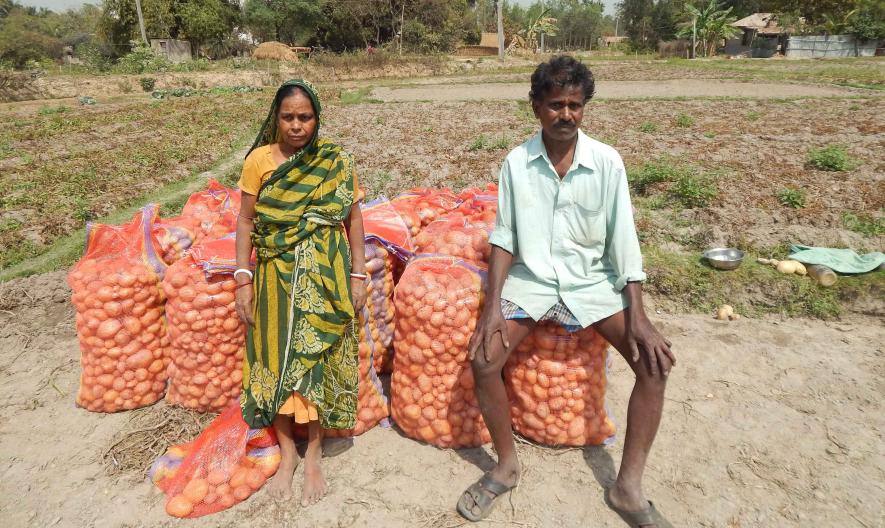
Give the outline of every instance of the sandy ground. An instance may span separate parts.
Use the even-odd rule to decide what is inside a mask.
[[[685,97],[728,97],[773,98],[821,96],[839,96],[852,95],[852,90],[833,87],[763,82],[744,82],[717,80],[684,79],[680,80],[636,81],[601,81],[596,84],[596,98],[603,99],[662,98]],[[425,100],[440,101],[499,100],[526,99],[529,89],[528,83],[499,82],[486,84],[443,84],[412,87],[380,87],[373,90],[371,97],[387,102],[398,101],[418,101]]]
[[[771,318],[720,322],[703,315],[658,314],[652,318],[673,341],[679,362],[671,377],[665,416],[646,473],[647,492],[676,526],[736,527],[885,527],[885,454],[883,450],[885,375],[885,336],[880,319],[854,318],[832,323]],[[263,491],[230,510],[194,521],[180,522],[169,518],[139,472],[110,478],[105,472],[99,458],[117,432],[127,427],[130,415],[89,413],[72,405],[78,381],[78,348],[63,273],[57,272],[3,285],[7,310],[0,311],[0,454],[0,514],[4,527],[47,526],[98,527],[172,526],[363,526],[428,527],[461,526],[452,508],[460,491],[489,467],[491,449],[441,450],[407,439],[393,429],[375,429],[356,439],[353,449],[324,462],[332,492],[322,503],[305,509],[271,501]],[[505,498],[485,526],[553,527],[624,526],[602,503],[602,487],[612,482],[621,454],[621,437],[612,447],[559,450],[520,445],[524,479],[509,504]],[[623,424],[631,376],[624,362],[616,358],[610,378],[609,406],[617,423]]]

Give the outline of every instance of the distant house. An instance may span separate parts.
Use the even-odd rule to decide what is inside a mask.
[[[190,42],[185,40],[169,39],[150,39],[150,45],[152,50],[158,54],[165,57],[174,63],[188,62],[192,60],[192,54]]]
[[[738,39],[731,39],[726,42],[725,53],[729,55],[747,55],[757,58],[768,58],[779,52],[783,53],[789,30],[779,25],[777,15],[773,13],[756,13],[729,24],[742,30],[742,36]]]
[[[629,41],[629,37],[625,36],[603,36],[598,39],[598,46],[600,49],[609,47]]]
[[[460,46],[457,50],[456,54],[460,56],[493,56],[498,54],[498,48],[497,33],[493,32],[482,32],[479,45],[470,45]]]

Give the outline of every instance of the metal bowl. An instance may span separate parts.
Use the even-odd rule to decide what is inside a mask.
[[[734,248],[714,248],[704,252],[703,256],[712,267],[724,270],[731,270],[739,267],[745,255],[744,251]]]

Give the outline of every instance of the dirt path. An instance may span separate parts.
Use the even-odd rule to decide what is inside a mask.
[[[596,98],[615,99],[694,97],[733,97],[768,98],[839,96],[853,95],[858,92],[845,88],[769,82],[744,82],[716,80],[685,79],[681,80],[635,81],[599,81],[596,86]],[[434,101],[503,100],[526,99],[529,89],[528,83],[497,82],[486,84],[444,84],[402,87],[380,87],[373,90],[371,97],[387,102],[398,101]]]
[[[746,319],[725,324],[702,315],[663,314],[653,317],[674,344],[680,363],[671,378],[665,417],[647,471],[648,493],[676,526],[729,528],[814,526],[819,528],[878,527],[885,525],[885,455],[883,449],[885,378],[885,334],[879,319],[859,318],[831,323],[804,320]],[[165,515],[160,501],[138,475],[110,478],[101,467],[100,456],[115,434],[127,427],[130,414],[93,414],[73,407],[79,372],[77,344],[63,271],[2,284],[0,312],[0,439],[0,515],[6,527],[45,526],[82,527],[183,526]],[[332,494],[320,504],[307,509],[275,504],[262,492],[230,510],[185,524],[189,526],[341,526],[437,527],[462,525],[451,509],[460,491],[489,467],[489,449],[442,451],[405,438],[393,430],[375,429],[356,439],[353,449],[325,463]],[[612,448],[557,450],[520,445],[524,481],[509,504],[504,499],[486,526],[553,527],[624,526],[602,503],[602,486],[611,482],[621,455],[621,437]],[[616,358],[611,376],[609,406],[617,423],[623,426],[630,379],[625,363]]]

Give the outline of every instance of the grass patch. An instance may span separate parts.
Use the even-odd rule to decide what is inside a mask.
[[[829,171],[845,171],[851,169],[855,164],[848,154],[844,146],[838,145],[829,145],[819,149],[812,149],[809,153],[808,161],[811,166],[820,170]]]
[[[855,214],[846,212],[842,214],[842,222],[845,227],[850,230],[871,237],[881,236],[885,235],[885,215],[878,218],[865,214]]]
[[[808,317],[827,319],[838,317],[847,310],[862,311],[871,299],[880,298],[885,292],[885,274],[879,273],[840,277],[836,284],[829,288],[821,287],[809,277],[781,274],[771,267],[755,264],[756,255],[748,254],[741,267],[732,271],[717,271],[703,263],[699,255],[667,252],[656,247],[644,247],[643,252],[649,277],[644,289],[675,304],[679,310],[709,312],[723,304],[731,304],[741,315],[756,316],[767,314],[781,314],[792,317]]]
[[[57,106],[42,106],[38,109],[37,114],[43,116],[47,115],[60,114],[68,111],[69,109],[63,105]]]
[[[675,120],[675,124],[677,127],[686,128],[693,126],[695,120],[689,115],[684,113],[680,113]]]
[[[374,88],[370,86],[362,87],[351,90],[342,90],[339,95],[339,104],[343,106],[365,103],[381,102],[379,101],[368,97]]]
[[[496,138],[481,134],[468,146],[468,150],[472,152],[473,151],[483,150],[487,151],[502,150],[509,148],[510,143],[510,139],[503,135]]]
[[[757,111],[751,111],[746,114],[747,121],[756,121],[760,119],[761,117],[761,113]]]
[[[651,122],[646,121],[641,124],[639,128],[640,131],[646,133],[653,133],[657,131],[657,125]]]
[[[661,184],[669,184],[667,194],[670,200],[685,208],[706,207],[719,195],[715,180],[714,174],[704,172],[695,167],[675,163],[667,157],[647,162],[637,169],[628,170],[628,181],[636,193],[641,196],[648,194],[652,187]],[[658,203],[659,207],[663,207],[663,203]]]
[[[784,206],[796,209],[804,208],[806,203],[805,198],[805,193],[800,189],[790,188],[786,188],[779,191],[777,195],[779,202]]]

